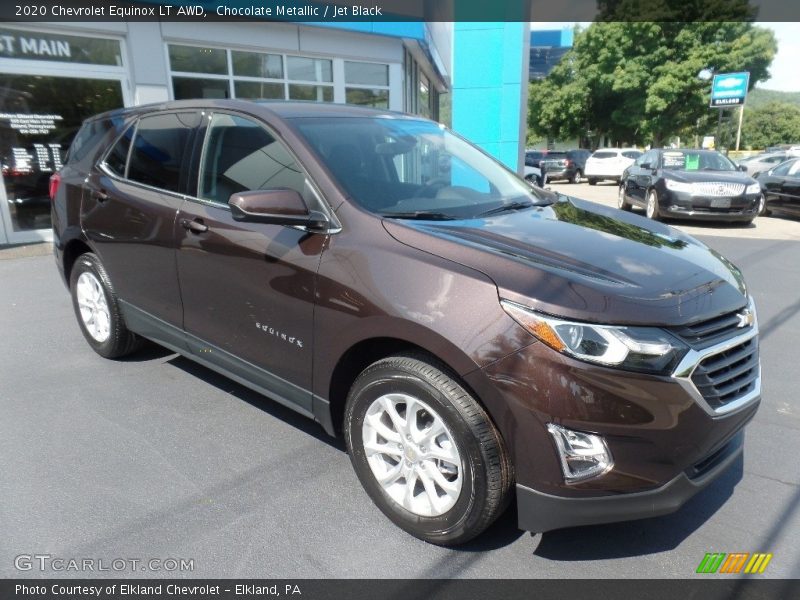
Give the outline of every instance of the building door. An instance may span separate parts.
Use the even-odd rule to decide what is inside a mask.
[[[127,71],[121,39],[95,34],[80,35],[79,30],[57,29],[1,24],[0,36],[0,243],[19,243],[52,239],[48,188],[50,176],[59,169],[69,145],[84,119],[100,112],[129,105]]]

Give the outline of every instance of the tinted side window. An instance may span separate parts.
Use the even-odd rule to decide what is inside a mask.
[[[162,114],[142,118],[137,127],[127,173],[128,179],[166,190],[177,192],[180,187],[180,168],[182,159],[186,152],[188,142],[192,128],[193,114]]]
[[[200,176],[199,197],[226,205],[231,195],[243,191],[279,188],[293,189],[308,199],[305,175],[284,144],[277,140],[261,125],[248,119],[234,115],[217,113],[213,115],[208,130]]]
[[[70,163],[81,161],[92,150],[112,127],[112,121],[109,119],[102,119],[84,123],[73,140],[68,152],[65,162]]]
[[[776,167],[772,171],[772,175],[787,175],[790,169],[795,163],[791,161],[788,161]]]
[[[625,151],[621,154],[625,157],[631,159],[635,159],[639,158],[642,154],[641,152],[635,151]]]
[[[134,126],[130,126],[114,145],[106,157],[104,162],[107,169],[116,175],[121,177],[125,177],[126,171],[126,165],[134,129]]]

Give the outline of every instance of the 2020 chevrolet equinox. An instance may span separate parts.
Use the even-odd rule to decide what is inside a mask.
[[[329,104],[213,100],[173,102],[118,110],[89,119],[75,138],[64,167],[51,181],[56,262],[71,293],[77,318],[87,342],[102,357],[117,358],[135,351],[144,338],[155,341],[317,420],[331,435],[343,435],[355,471],[371,499],[396,524],[413,535],[436,544],[462,544],[488,527],[516,495],[519,527],[535,531],[648,517],[672,512],[717,477],[742,453],[744,425],[755,415],[761,396],[756,312],[739,269],[717,253],[676,229],[630,214],[532,187],[474,146],[436,122],[392,112]]]

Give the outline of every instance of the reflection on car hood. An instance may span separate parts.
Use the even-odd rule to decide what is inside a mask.
[[[715,251],[675,229],[632,214],[563,196],[556,204],[515,212],[503,213],[486,218],[440,222],[383,220],[387,231],[400,242],[483,272],[494,280],[501,296],[550,314],[594,322],[624,324],[673,325],[692,323],[739,309],[746,304],[744,283],[740,271]]]
[[[712,171],[708,170],[698,171],[691,171],[664,169],[662,170],[663,176],[682,182],[718,182],[735,183],[749,185],[756,181],[742,171]]]

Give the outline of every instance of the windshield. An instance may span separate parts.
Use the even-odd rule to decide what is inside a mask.
[[[472,218],[505,206],[515,209],[543,203],[535,191],[524,181],[476,148],[444,127],[430,121],[377,117],[350,118],[295,118],[293,123],[318,154],[348,194],[363,208],[381,215],[411,218]]]
[[[662,153],[662,168],[669,170],[698,171],[706,170],[721,171],[735,171],[737,169],[733,162],[723,155],[718,152],[712,151],[691,151],[669,150]]]

